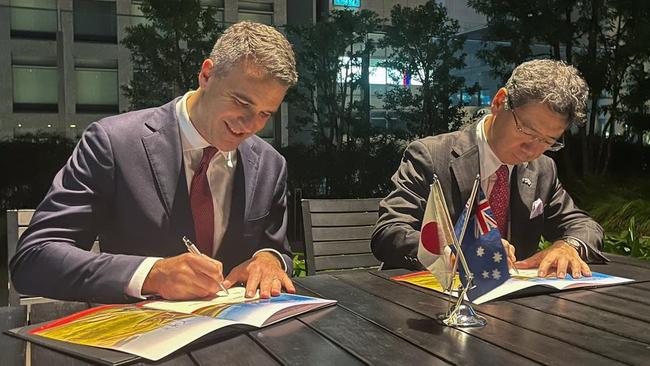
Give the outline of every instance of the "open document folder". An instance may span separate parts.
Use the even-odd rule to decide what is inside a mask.
[[[263,327],[284,319],[315,309],[335,304],[337,301],[283,293],[279,296],[268,299],[248,299],[244,297],[245,289],[241,287],[230,289],[228,296],[218,296],[212,299],[197,301],[150,301],[126,305],[105,305],[89,309],[54,321],[31,327],[27,332],[19,330],[12,331],[13,335],[38,343],[38,338],[42,337],[70,343],[116,350],[140,356],[152,360],[157,360],[203,336],[218,329],[233,325],[246,325],[256,327]]]
[[[520,269],[518,274],[511,270],[509,279],[499,286],[472,301],[475,304],[480,304],[503,297],[507,295],[517,296],[521,296],[586,287],[597,287],[625,283],[635,281],[631,279],[613,276],[596,272],[592,272],[592,276],[574,279],[568,273],[564,279],[558,279],[555,277],[548,277],[542,278],[537,276],[538,269]],[[392,277],[391,279],[413,284],[417,286],[434,290],[438,292],[446,293],[435,277],[429,271],[423,271]],[[454,280],[454,288],[458,288],[460,280],[457,274]],[[455,290],[451,295],[458,296]]]

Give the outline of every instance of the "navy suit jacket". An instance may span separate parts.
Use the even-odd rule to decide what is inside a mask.
[[[13,284],[20,293],[56,298],[108,303],[134,301],[124,292],[132,276],[146,256],[170,257],[186,252],[181,237],[194,238],[194,228],[183,162],[179,126],[175,111],[176,100],[160,107],[132,112],[104,119],[89,125],[66,164],[57,174],[48,193],[37,209],[28,228],[18,242],[16,253],[10,264]],[[273,248],[282,253],[286,264],[291,264],[290,252],[286,236],[287,219],[286,206],[286,161],[278,152],[256,135],[241,142],[238,150],[229,223],[221,245],[215,257],[224,264],[224,275],[237,265],[250,258],[259,248]],[[89,252],[97,236],[100,242],[101,254]]]

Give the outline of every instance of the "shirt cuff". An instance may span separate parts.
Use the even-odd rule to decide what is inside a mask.
[[[261,252],[270,252],[277,256],[282,264],[283,270],[286,274],[288,268],[283,256],[280,252],[274,249],[270,248],[264,248],[255,252],[251,257],[251,258]]]
[[[143,261],[141,263],[132,276],[126,289],[126,294],[132,297],[140,299],[146,299],[146,297],[142,295],[142,288],[145,280],[155,263],[159,260],[164,259],[157,257],[148,257]]]

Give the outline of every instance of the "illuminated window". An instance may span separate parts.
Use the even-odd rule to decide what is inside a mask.
[[[77,112],[113,113],[118,112],[118,99],[119,93],[117,69],[84,68],[78,67],[75,68],[77,96],[76,108]]]
[[[246,20],[271,25],[273,25],[273,3],[261,3],[249,1],[239,1],[238,16],[239,21]]]
[[[54,112],[58,112],[58,88],[59,78],[57,70],[55,66],[13,65],[12,65],[13,87],[13,108],[14,112],[27,111]]]
[[[29,38],[56,39],[57,23],[56,0],[12,0],[10,9],[11,23],[11,37]]]

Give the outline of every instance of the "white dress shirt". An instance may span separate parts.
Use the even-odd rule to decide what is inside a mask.
[[[236,151],[227,152],[219,150],[210,161],[207,171],[208,180],[213,201],[214,215],[214,237],[213,250],[210,254],[213,258],[221,244],[229,221],[234,175],[237,162],[237,156]],[[176,114],[179,124],[186,180],[189,193],[194,173],[199,167],[204,148],[211,145],[200,135],[190,120],[187,108],[187,98],[196,91],[189,91],[176,103]],[[147,257],[140,265],[133,275],[126,290],[127,295],[138,298],[144,298],[141,293],[143,284],[154,263],[163,258],[155,257]],[[278,257],[285,271],[287,266],[281,254],[272,248],[266,248],[255,252],[253,256],[261,251],[271,251]]]
[[[477,143],[479,151],[479,165],[481,182],[481,186],[488,199],[496,182],[497,177],[496,172],[500,166],[504,164],[496,155],[491,148],[488,142],[484,126],[487,118],[493,118],[489,113],[479,121],[476,128],[477,138]],[[514,166],[506,164],[508,167],[510,179]]]

